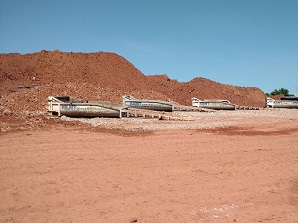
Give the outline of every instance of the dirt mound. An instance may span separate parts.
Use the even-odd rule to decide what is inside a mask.
[[[275,100],[282,100],[280,99],[285,97],[285,96],[281,94],[277,95],[271,95],[267,96]]]
[[[196,97],[200,99],[227,99],[239,105],[252,106],[258,106],[263,107],[265,95],[259,88],[246,88],[217,83],[207,79],[202,78],[198,78],[186,83],[181,83],[176,80],[171,80],[167,75],[160,75],[146,76],[124,58],[114,53],[99,52],[95,53],[68,53],[57,51],[42,51],[37,53],[21,55],[22,54],[0,54],[0,113],[2,118],[5,116],[16,116],[21,118],[38,111],[46,111],[46,98],[50,95],[69,95],[73,97],[91,100],[106,101],[121,103],[123,95],[131,95],[138,98],[147,98],[173,101],[185,105],[191,105],[191,98]]]
[[[114,53],[101,53],[103,52],[86,54],[82,53],[64,53],[57,51],[52,52],[46,51],[42,51],[38,53],[22,55],[18,54],[9,54],[0,56],[0,74],[1,72],[0,81],[5,82],[9,81],[16,83],[30,85],[44,83],[70,83],[68,82],[95,84],[99,84],[106,87],[111,87],[115,89],[135,89],[144,88],[146,85],[146,81],[145,76],[130,63],[122,57]]]
[[[0,54],[0,80],[2,84],[0,91],[0,95],[6,95],[9,90],[17,90],[18,87],[26,87],[52,85],[54,92],[47,92],[50,93],[65,94],[65,91],[71,95],[81,97],[109,100],[120,103],[122,94],[132,94],[136,97],[147,97],[168,100],[173,100],[182,104],[189,105],[191,97],[197,97],[201,99],[214,98],[224,98],[240,105],[263,106],[265,95],[259,88],[245,88],[217,83],[203,78],[198,78],[186,83],[180,83],[176,80],[172,80],[165,75],[160,75],[146,76],[124,58],[114,53],[99,52],[97,53],[65,53],[56,50],[52,52],[44,50],[38,53],[21,55],[22,54]]]
[[[171,100],[179,102],[180,104],[189,105],[191,104],[191,98],[194,97],[201,99],[199,100],[210,99],[227,99],[234,103],[238,105],[249,106],[262,107],[264,106],[265,94],[259,88],[251,87],[240,87],[231,85],[223,84],[212,81],[205,78],[196,78],[188,82],[184,83],[180,83],[176,80],[172,80],[165,75],[155,75],[146,77],[150,80],[150,84],[153,89],[156,89],[163,94],[168,96]]]
[[[253,87],[241,87],[230,85],[218,83],[204,78],[196,78],[186,84],[186,88],[190,89],[190,95],[193,96],[202,97],[199,99],[227,99],[234,103],[238,105],[253,106],[261,107],[264,106],[265,94],[259,88]]]

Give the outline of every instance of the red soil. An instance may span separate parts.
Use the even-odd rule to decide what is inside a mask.
[[[145,76],[140,71],[124,58],[114,53],[106,53],[102,52],[85,54],[86,53],[65,53],[57,51],[42,51],[37,53],[21,55],[19,54],[0,54],[0,61],[0,95],[9,95],[11,90],[16,90],[19,85],[32,86],[38,86],[30,90],[29,97],[32,93],[38,100],[45,100],[46,96],[53,94],[63,95],[68,94],[74,97],[120,102],[122,94],[130,94],[136,97],[144,98],[149,98],[175,101],[181,104],[190,105],[192,96],[202,99],[213,98],[229,99],[232,102],[240,105],[253,106],[263,106],[265,95],[260,89],[256,88],[240,87],[217,83],[203,78],[198,78],[186,83],[179,83],[178,81],[169,79],[166,75]],[[26,99],[30,100],[25,94],[23,94]]]
[[[265,126],[221,128],[217,130],[180,130],[158,131],[140,135],[123,136],[106,132],[92,132],[79,128],[60,128],[56,126],[52,130],[36,131],[26,131],[0,135],[0,200],[0,222],[109,222],[140,223],[163,222],[177,223],[186,222],[212,222],[216,223],[239,222],[243,223],[260,222],[298,222],[298,179],[297,175],[298,163],[297,141],[298,137],[297,118],[292,122],[287,119],[274,118],[273,124]],[[258,121],[262,122],[263,117],[259,117]]]
[[[35,116],[42,111],[46,111],[47,97],[51,95],[68,95],[77,98],[100,101],[109,101],[121,103],[123,95],[131,95],[138,98],[148,98],[173,101],[183,105],[191,105],[191,98],[196,97],[200,99],[227,99],[236,104],[246,106],[256,106],[263,107],[265,95],[260,89],[256,88],[240,87],[217,83],[207,79],[202,78],[198,78],[186,83],[181,83],[175,80],[172,80],[165,75],[146,76],[124,58],[114,53],[106,53],[102,52],[94,53],[65,53],[58,51],[49,52],[44,50],[38,53],[21,55],[22,54],[0,54],[0,121],[7,123],[9,119],[9,124],[15,122],[19,125],[33,118],[36,123]]]
[[[186,83],[181,83],[175,80],[172,80],[165,75],[146,76],[124,58],[114,53],[106,53],[102,52],[94,53],[65,53],[57,51],[52,52],[44,50],[38,53],[21,55],[22,54],[0,54],[0,121],[13,123],[15,118],[17,118],[16,123],[24,123],[33,116],[40,111],[45,111],[47,97],[51,95],[68,95],[77,98],[101,101],[110,101],[120,103],[123,95],[131,95],[138,98],[148,98],[173,101],[183,105],[190,105],[192,96],[201,99],[227,99],[238,105],[263,107],[265,95],[260,89],[256,88],[240,87],[217,83],[207,79],[202,78],[198,78]]]
[[[39,53],[25,55],[15,54],[0,54],[0,222],[178,222],[297,222],[298,192],[298,180],[297,176],[298,160],[297,146],[298,142],[297,110],[273,110],[220,112],[212,113],[192,113],[196,120],[180,126],[197,124],[201,128],[183,130],[179,129],[177,122],[152,120],[138,120],[111,119],[99,120],[114,126],[108,129],[105,125],[94,127],[83,122],[69,122],[58,119],[53,119],[46,116],[46,98],[50,95],[69,95],[77,98],[121,102],[121,96],[127,93],[136,97],[176,101],[181,104],[190,105],[191,97],[228,99],[235,104],[250,106],[263,106],[265,95],[260,89],[239,87],[217,83],[203,78],[197,78],[187,83],[181,83],[170,79],[165,75],[145,76],[124,58],[112,53],[96,53],[90,54],[53,52],[43,51]],[[171,125],[174,129],[166,131],[125,131],[126,126],[139,124],[143,126],[152,125],[156,127]]]

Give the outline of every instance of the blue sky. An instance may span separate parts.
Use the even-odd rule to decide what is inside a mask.
[[[172,79],[176,79],[181,82],[185,82],[197,77],[204,77],[222,83],[240,86],[248,86],[259,87],[265,92],[270,92],[277,88],[283,87],[289,89],[290,93],[294,93],[298,83],[298,0],[159,0],[25,0],[0,0],[0,53],[6,53],[17,52],[22,54],[37,52],[43,50],[58,50],[68,52],[114,52],[126,58],[146,75],[157,74],[166,74]]]

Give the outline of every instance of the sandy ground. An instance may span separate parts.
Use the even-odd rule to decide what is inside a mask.
[[[108,119],[76,120],[73,125],[59,126],[13,132],[7,132],[0,135],[0,222],[167,222],[242,222],[298,222],[298,109],[269,111],[242,111],[215,113],[196,113],[190,114],[196,121],[188,122],[176,122],[134,119],[130,120]]]

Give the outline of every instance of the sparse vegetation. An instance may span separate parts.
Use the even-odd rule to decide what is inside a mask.
[[[281,88],[279,89],[273,89],[275,90],[271,92],[270,95],[280,95],[289,96],[289,90],[285,88]],[[267,93],[266,95],[268,95]]]

